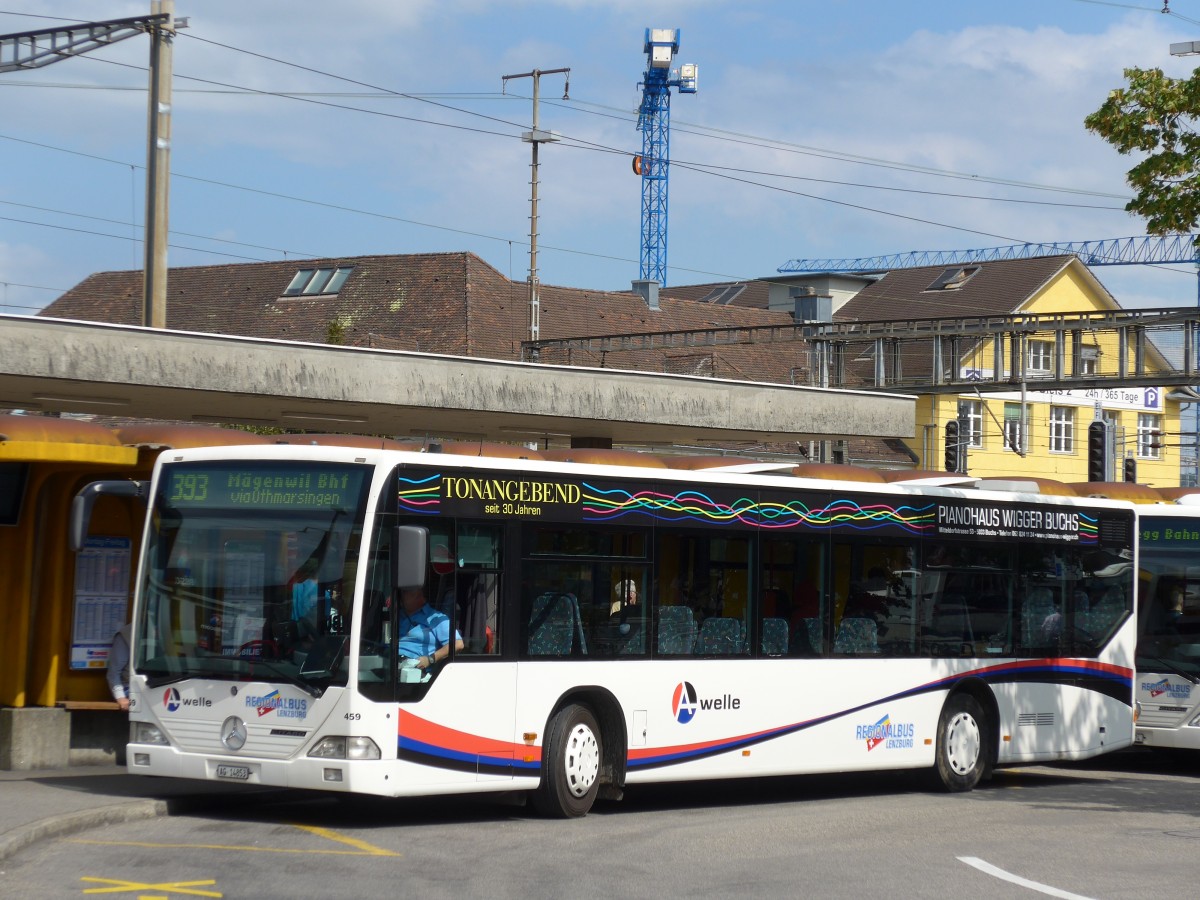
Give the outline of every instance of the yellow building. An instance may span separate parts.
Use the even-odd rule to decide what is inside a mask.
[[[1063,315],[1057,326],[1011,327],[998,337],[963,336],[943,364],[950,380],[977,379],[980,389],[957,393],[930,393],[935,358],[928,342],[915,341],[893,354],[894,389],[917,392],[917,437],[908,444],[918,468],[944,471],[947,459],[947,422],[960,421],[959,446],[966,449],[968,475],[979,477],[1044,477],[1069,482],[1088,481],[1089,426],[1097,417],[1105,422],[1109,480],[1123,480],[1126,460],[1133,459],[1137,480],[1159,488],[1180,484],[1179,436],[1182,394],[1160,384],[1147,385],[1155,372],[1170,372],[1180,332],[1122,332],[1099,323],[1087,331],[1063,326],[1082,312],[1120,311],[1120,306],[1086,266],[1072,255],[890,271],[837,309],[835,322],[902,322],[923,319],[976,319],[981,323],[1030,316]],[[875,345],[852,346],[846,354],[865,381]],[[1078,388],[1039,390],[1055,374],[1082,380]],[[1137,370],[1145,375],[1136,386],[1119,375]]]

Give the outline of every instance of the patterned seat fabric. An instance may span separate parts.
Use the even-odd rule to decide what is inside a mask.
[[[586,653],[576,598],[570,593],[546,592],[535,599],[531,613],[529,629],[528,651],[531,656],[570,656],[578,639],[581,652]]]
[[[1044,645],[1047,641],[1043,629],[1047,619],[1055,610],[1053,594],[1048,588],[1038,587],[1029,590],[1022,606],[1021,615],[1023,646],[1028,647]]]
[[[841,620],[835,640],[834,653],[878,653],[877,634],[877,625],[874,619],[862,617],[848,617]]]
[[[771,656],[779,656],[788,653],[788,624],[784,618],[763,618],[762,625],[762,653]]]
[[[694,646],[696,633],[694,617],[691,608],[684,606],[663,606],[659,611],[657,642],[657,652],[664,654],[692,654]]]
[[[803,620],[803,625],[806,631],[810,646],[813,652],[820,653],[823,647],[822,624],[821,619],[817,617],[808,617]]]
[[[699,652],[703,655],[728,655],[741,653],[743,648],[740,619],[725,617],[710,617],[702,623],[699,635]]]
[[[1121,618],[1127,608],[1123,592],[1118,588],[1108,588],[1087,613],[1087,632],[1097,639],[1102,638],[1107,635]]]

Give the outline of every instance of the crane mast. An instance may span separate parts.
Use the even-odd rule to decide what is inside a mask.
[[[642,133],[642,154],[634,159],[634,172],[641,175],[641,211],[640,280],[665,284],[668,238],[667,216],[668,210],[670,90],[674,86],[682,93],[696,93],[697,67],[693,64],[686,64],[675,70],[670,67],[679,47],[680,29],[647,29],[645,33],[644,50],[647,56],[647,69],[641,82],[642,94],[637,126]]]

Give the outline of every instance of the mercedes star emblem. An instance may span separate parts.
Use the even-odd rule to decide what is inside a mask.
[[[237,716],[231,716],[223,722],[220,733],[221,741],[230,751],[238,751],[244,746],[247,736],[246,724]]]

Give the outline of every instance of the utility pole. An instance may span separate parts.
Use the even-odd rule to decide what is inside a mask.
[[[166,328],[167,254],[173,59],[173,43],[175,35],[174,0],[152,0],[152,13],[166,17],[148,28],[151,39],[148,124],[147,175],[144,245],[144,274],[142,324],[154,328]]]
[[[559,141],[558,135],[549,131],[540,131],[539,123],[540,76],[552,74],[566,74],[563,100],[569,99],[569,67],[546,70],[535,69],[529,72],[502,76],[502,90],[510,79],[530,77],[533,82],[533,98],[532,131],[522,133],[522,140],[532,144],[531,181],[530,249],[530,261],[528,282],[530,315],[529,340],[538,340],[540,331],[540,303],[538,287],[537,262],[539,160],[539,144]]]
[[[169,174],[170,126],[173,39],[177,29],[187,27],[187,18],[174,18],[174,0],[152,0],[152,15],[94,22],[88,22],[18,33],[0,35],[0,73],[44,67],[112,44],[143,33],[151,35],[148,147],[145,230],[144,294],[141,324],[165,329],[167,266],[167,217]]]

